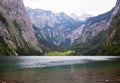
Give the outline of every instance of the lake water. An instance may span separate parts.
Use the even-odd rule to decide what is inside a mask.
[[[120,57],[114,56],[74,56],[63,56],[57,57],[53,56],[49,57],[45,56],[25,56],[19,57],[0,57],[0,83],[120,83]]]

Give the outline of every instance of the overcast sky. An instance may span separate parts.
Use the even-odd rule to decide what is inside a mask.
[[[46,10],[50,10],[54,12],[55,13],[64,12],[68,14],[74,13],[79,16],[84,13],[93,15],[97,16],[96,15],[104,13],[110,10],[115,6],[117,0],[23,0],[25,5],[26,6],[30,7],[34,9],[37,8]]]

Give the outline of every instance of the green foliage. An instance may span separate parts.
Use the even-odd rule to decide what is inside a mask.
[[[18,47],[16,51],[18,54],[18,55],[22,56],[21,55],[23,56],[24,55],[28,56],[27,55],[29,56],[32,55],[40,55],[41,53],[33,48],[29,48],[23,47],[25,48],[19,47]]]
[[[24,25],[22,24],[17,20],[14,19],[12,22],[12,25],[14,25],[14,27],[11,27],[9,30],[10,35],[11,33],[12,41],[15,43],[16,47],[16,51],[18,55],[40,55],[41,53],[41,52],[35,49],[36,48],[32,46],[32,45],[25,41],[25,40],[22,35],[22,27],[20,27]]]
[[[73,55],[98,55],[100,51],[102,45],[104,41],[106,32],[101,32],[103,33],[100,33],[96,36],[93,38],[88,40],[84,43],[76,44],[78,45],[73,45],[67,49],[75,50],[75,54]]]
[[[75,51],[69,50],[68,51],[62,52],[55,51],[53,52],[47,52],[43,55],[48,56],[65,56],[72,55],[76,52]]]
[[[105,43],[103,44],[103,48],[101,50],[101,54],[112,55],[120,55],[120,13],[116,14],[118,15],[115,15],[112,22],[109,30],[107,36],[109,37],[105,39],[107,39]]]
[[[0,21],[6,26],[8,26],[8,23],[6,19],[3,15],[4,14],[0,13]]]
[[[19,55],[40,55],[41,54],[40,51],[36,50],[31,44],[28,44],[28,42],[26,42],[22,36],[21,30],[21,26],[23,26],[18,22],[20,21],[14,20],[12,21],[8,18],[6,19],[10,21],[8,21],[9,23],[9,28],[7,28],[9,34],[11,38],[11,40],[13,44],[14,45],[16,46],[11,46],[11,48],[7,45],[9,44],[8,43],[7,44],[1,36],[0,41],[0,55],[15,55],[15,53],[13,52],[15,52]],[[14,48],[12,48],[12,47],[16,47]],[[7,39],[6,41],[8,41]]]
[[[9,48],[7,44],[4,40],[3,37],[0,37],[0,55],[4,55],[8,56],[9,55],[14,55],[14,54],[13,50]]]
[[[8,55],[6,56],[18,54],[19,55],[39,55],[42,53],[36,49],[38,48],[36,48],[24,40],[26,39],[23,38],[22,31],[22,27],[26,25],[19,20],[15,19],[11,19],[8,15],[1,12],[0,13],[0,23],[4,24],[0,27],[3,27],[4,29],[3,25],[5,26],[5,30],[7,30],[8,34],[5,34],[9,36],[9,39],[6,39],[3,33],[2,37],[0,37],[0,55]]]
[[[14,28],[18,28],[16,29],[21,32],[20,24],[18,24],[16,20],[13,20],[13,25],[16,27]]]
[[[59,51],[60,49],[55,45],[48,42],[44,40],[39,38],[40,47],[42,48],[44,52],[55,51]]]

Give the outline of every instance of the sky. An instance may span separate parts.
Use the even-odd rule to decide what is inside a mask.
[[[24,5],[28,7],[30,7],[34,9],[38,8],[36,9],[50,10],[54,12],[55,13],[64,12],[68,14],[69,15],[73,13],[79,16],[83,14],[90,14],[96,16],[100,14],[102,14],[106,12],[111,10],[115,5],[117,0],[22,0],[24,1]]]

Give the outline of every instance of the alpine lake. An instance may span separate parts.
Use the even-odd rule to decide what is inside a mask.
[[[12,57],[5,56],[1,57],[0,58],[0,83],[120,83],[120,57],[116,56],[16,56]]]

